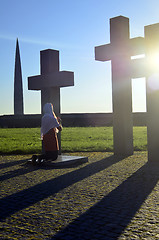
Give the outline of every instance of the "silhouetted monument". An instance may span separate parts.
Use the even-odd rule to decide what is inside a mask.
[[[65,71],[59,71],[59,51],[50,49],[46,50],[40,51],[40,59],[41,71],[41,75],[34,76],[28,77],[28,89],[31,90],[41,90],[41,109],[43,112],[43,107],[45,103],[49,102],[53,104],[54,108],[54,110],[57,116],[60,116],[60,87],[74,86],[74,74],[73,72]],[[59,137],[59,147],[61,147],[61,142],[60,135],[58,135]]]
[[[145,35],[146,57],[146,62],[147,62],[145,74],[146,76],[146,82],[147,102],[147,129],[148,151],[148,160],[152,162],[159,161],[159,63],[156,58],[155,60],[155,55],[159,55],[159,22],[158,24],[148,25],[150,26],[145,26]],[[152,59],[157,61],[155,66],[151,65]]]
[[[101,61],[106,61],[111,60],[112,72],[112,86],[113,108],[113,127],[114,149],[114,154],[119,155],[133,155],[133,130],[132,107],[132,98],[131,77],[140,77],[140,72],[136,72],[136,69],[131,66],[132,63],[131,56],[140,54],[144,53],[143,42],[143,38],[137,38],[129,39],[129,19],[122,16],[121,16],[110,19],[110,44],[95,47],[95,59]]]
[[[18,40],[17,38],[16,46],[15,63],[14,80],[14,114],[17,115],[22,115],[24,113],[23,110],[23,93],[22,78],[21,63],[20,58],[20,54]]]

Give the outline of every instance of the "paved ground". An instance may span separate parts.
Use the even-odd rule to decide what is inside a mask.
[[[84,155],[89,157],[89,162],[82,165],[62,168],[55,168],[50,165],[38,167],[24,164],[29,156],[0,156],[0,180],[1,184],[0,188],[1,192],[0,197],[0,239],[37,240],[45,239],[54,240],[83,240],[87,239],[91,240],[132,239],[143,239],[147,240],[151,239],[159,239],[159,164],[147,164],[147,153],[141,152],[127,158],[118,158],[113,156],[112,153],[81,153],[78,155]]]

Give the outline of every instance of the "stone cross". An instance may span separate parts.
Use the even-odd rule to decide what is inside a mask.
[[[55,114],[60,117],[60,87],[74,86],[74,74],[73,72],[65,71],[59,71],[59,51],[50,49],[40,51],[40,59],[41,71],[41,75],[34,76],[28,77],[28,89],[31,90],[41,90],[41,111],[43,111],[43,107],[45,103],[49,102],[53,104],[54,108]],[[59,146],[61,150],[61,138],[59,133]]]
[[[144,40],[142,37],[130,39],[129,34],[129,19],[123,16],[120,16],[110,19],[110,44],[95,47],[95,60],[103,61],[107,61],[111,60],[112,72],[112,86],[113,108],[113,130],[114,150],[114,154],[119,155],[133,155],[133,130],[132,107],[132,99],[131,78],[134,78],[143,76],[143,69],[139,68],[137,72],[137,67],[139,63],[141,63],[140,59],[135,61],[131,60],[131,56],[133,56],[145,53],[144,44],[143,45]]]
[[[146,78],[146,84],[147,106],[147,132],[148,152],[148,160],[151,162],[155,162],[159,161],[159,59],[156,59],[155,60],[155,55],[159,58],[159,23],[151,25],[145,27],[145,37],[146,59],[146,66],[145,70]],[[154,63],[156,60],[156,66],[152,64],[152,59]]]

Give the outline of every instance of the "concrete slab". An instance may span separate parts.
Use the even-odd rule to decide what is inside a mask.
[[[51,165],[52,164],[56,166],[63,166],[75,164],[81,164],[87,162],[88,162],[88,157],[83,156],[81,157],[82,156],[77,156],[59,155],[57,160],[53,161],[51,161]]]

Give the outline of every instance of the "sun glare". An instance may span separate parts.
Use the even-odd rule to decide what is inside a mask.
[[[149,87],[149,92],[150,90],[153,91],[158,91],[159,89],[159,73],[155,73],[149,77],[147,83]]]
[[[153,51],[155,52],[150,52],[152,53],[148,55],[147,61],[147,65],[150,71],[150,74],[148,79],[147,82],[149,89],[149,91],[158,91],[159,89],[159,51]]]
[[[156,71],[159,72],[159,52],[154,52],[156,53],[152,53],[150,56],[149,54],[148,63],[150,66],[150,68],[156,72]]]
[[[147,60],[147,67],[152,71],[156,73],[159,73],[159,51],[154,51],[156,52],[150,52],[152,53],[148,55]],[[132,61],[134,59],[141,59],[145,58],[145,54],[141,54],[139,55],[131,56]]]

